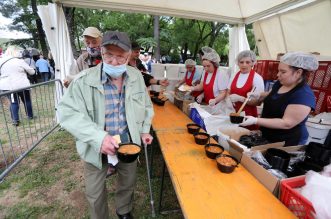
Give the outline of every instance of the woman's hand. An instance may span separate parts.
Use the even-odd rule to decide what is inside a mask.
[[[245,116],[244,121],[238,125],[243,126],[248,126],[257,124],[257,120],[259,120],[255,117],[251,116]]]
[[[196,100],[200,105],[204,97],[204,94],[200,94],[197,98],[196,96]]]
[[[246,98],[242,96],[236,94],[232,94],[228,97],[230,97],[231,102],[244,102]]]

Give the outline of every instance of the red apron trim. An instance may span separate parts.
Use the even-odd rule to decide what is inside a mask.
[[[191,74],[190,78],[187,77],[188,73],[188,71],[186,71],[185,78],[185,83],[190,86],[192,86],[192,84],[194,76],[196,70],[195,66],[194,69],[191,73]]]
[[[206,84],[207,77],[209,73],[205,72],[203,84],[204,97],[204,101],[208,104],[210,100],[215,98],[213,89],[216,76],[217,70],[217,68],[216,67],[211,78],[209,84]]]
[[[249,75],[246,82],[242,88],[238,88],[237,86],[237,82],[240,74],[240,71],[237,73],[232,82],[231,87],[231,94],[237,94],[244,97],[247,97],[247,93],[250,92],[253,86],[253,81],[255,73],[253,69],[249,72]],[[258,116],[256,106],[252,106],[246,105],[243,110],[244,112],[245,110],[245,114],[248,115],[256,117]],[[238,111],[242,104],[242,102],[235,102],[234,105],[235,110]]]

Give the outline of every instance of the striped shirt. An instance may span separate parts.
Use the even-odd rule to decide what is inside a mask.
[[[119,92],[116,86],[112,82],[110,78],[106,76],[106,75],[103,71],[101,80],[104,88],[105,96],[105,130],[111,135],[119,135],[128,132],[128,127],[126,119],[125,110],[125,86],[127,79],[127,75],[125,72],[121,92]]]

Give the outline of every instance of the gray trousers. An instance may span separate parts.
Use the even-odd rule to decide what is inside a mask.
[[[89,163],[85,162],[85,178],[86,196],[89,203],[91,218],[94,219],[109,219],[109,213],[107,200],[106,177],[108,166],[108,164],[104,164],[101,170]],[[119,162],[116,167],[118,173],[111,177],[117,176],[117,187],[115,197],[115,205],[117,213],[121,214],[125,214],[132,211],[133,205],[133,197],[134,189],[136,181],[137,160],[131,163],[127,163]]]

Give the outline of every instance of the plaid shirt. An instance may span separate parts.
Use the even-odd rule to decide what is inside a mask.
[[[124,78],[122,86],[122,90],[120,94],[117,87],[111,83],[111,80],[103,71],[101,80],[104,88],[105,96],[105,130],[111,135],[115,135],[122,134],[128,132],[128,127],[126,119],[125,110],[125,84],[127,79],[127,75],[128,74],[124,73]]]

